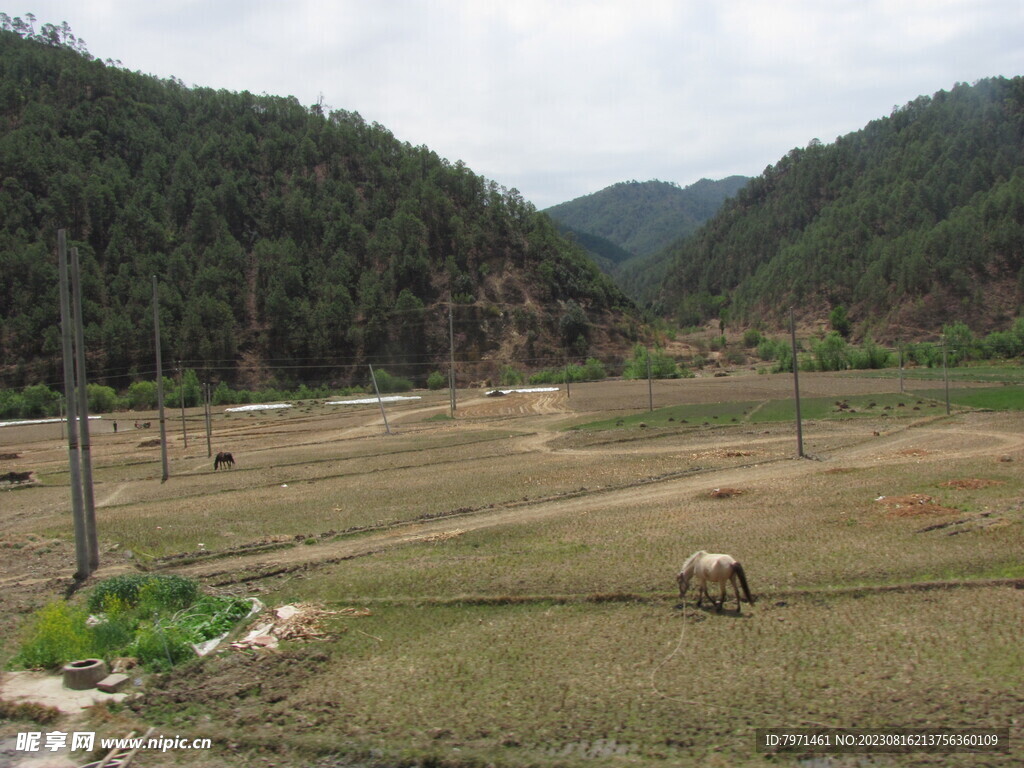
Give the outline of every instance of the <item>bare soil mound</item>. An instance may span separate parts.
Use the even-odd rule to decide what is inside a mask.
[[[961,510],[937,504],[935,499],[927,495],[918,493],[913,493],[900,496],[883,496],[876,500],[888,509],[888,517],[911,517],[929,515],[948,515],[959,514]]]

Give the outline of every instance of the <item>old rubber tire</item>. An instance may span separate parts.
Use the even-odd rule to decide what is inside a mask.
[[[93,688],[108,675],[107,664],[101,659],[87,659],[70,662],[63,667],[63,683],[66,688],[74,690],[85,690]]]

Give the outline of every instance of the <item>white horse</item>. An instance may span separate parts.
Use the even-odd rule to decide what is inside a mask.
[[[737,581],[742,586],[747,602],[753,605],[754,599],[748,586],[742,565],[728,554],[712,554],[702,550],[694,553],[684,563],[677,577],[681,599],[685,599],[685,594],[692,579],[697,578],[700,583],[697,606],[702,605],[702,599],[706,596],[715,603],[717,611],[721,613],[726,597],[726,583],[731,581],[737,600],[737,613],[739,613],[741,601]],[[707,581],[717,582],[720,586],[720,599],[716,603],[709,595],[707,589]]]

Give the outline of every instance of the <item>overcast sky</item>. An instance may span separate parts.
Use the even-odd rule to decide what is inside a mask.
[[[1024,2],[1017,0],[363,0],[37,0],[24,10],[6,9],[11,17],[34,12],[37,25],[67,21],[97,59],[118,59],[128,69],[201,86],[296,97],[307,107],[320,99],[329,107],[356,111],[414,145],[423,145],[509,188],[515,187],[540,209],[587,194],[619,181],[657,178],[686,186],[702,178],[758,174],[793,148],[817,138],[827,144],[919,96],[989,76],[1024,75]]]

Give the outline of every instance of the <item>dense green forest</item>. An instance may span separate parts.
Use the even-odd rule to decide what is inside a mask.
[[[452,301],[457,355],[470,361],[501,353],[523,363],[537,357],[586,354],[590,347],[615,341],[608,334],[631,334],[630,302],[552,222],[518,194],[422,147],[400,142],[382,125],[366,123],[357,112],[302,105],[294,98],[211,90],[135,73],[91,56],[67,28],[0,16],[0,350],[0,387],[60,380],[56,232],[64,227],[82,262],[90,378],[121,388],[153,374],[152,275],[157,275],[165,365],[179,361],[209,378],[247,385],[339,382],[365,378],[365,362],[380,363],[419,382],[448,355],[448,304]]]
[[[793,305],[806,320],[825,318],[833,306],[845,305],[857,332],[878,338],[911,337],[936,332],[946,323],[963,319],[978,333],[1008,327],[1024,301],[1024,78],[992,78],[921,97],[829,145],[813,140],[807,148],[795,149],[740,191],[695,237],[674,246],[668,254],[672,266],[658,308],[688,326],[717,317],[728,322],[777,324]]]
[[[557,222],[579,232],[585,232],[609,240],[631,256],[650,256],[696,230],[716,213],[726,199],[736,194],[748,181],[746,177],[734,176],[718,181],[703,179],[683,189],[674,183],[656,180],[621,182],[594,193],[552,207],[545,210]]]
[[[618,266],[635,257],[631,253],[604,237],[570,227],[556,220],[556,225],[561,233],[584,248],[590,256],[605,273],[614,277]]]
[[[734,196],[748,181],[747,177],[733,176],[717,181],[703,179],[683,189],[673,183],[656,180],[644,182],[621,182],[598,192],[546,209],[559,226],[585,248],[598,265],[635,301],[648,304],[654,300],[662,284],[669,265],[667,250],[672,244],[694,233],[717,212],[727,198]]]

